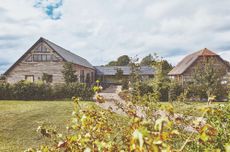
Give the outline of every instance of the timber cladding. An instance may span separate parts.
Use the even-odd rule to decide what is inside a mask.
[[[62,73],[64,62],[50,62],[32,63],[27,63],[24,62],[20,63],[11,70],[7,76],[7,82],[11,83],[15,83],[21,80],[25,80],[25,76],[29,75],[33,75],[34,77],[34,81],[38,81],[42,79],[43,72],[44,73],[49,74],[53,76],[53,83],[64,83],[64,79]]]

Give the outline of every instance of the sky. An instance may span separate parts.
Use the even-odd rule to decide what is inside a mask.
[[[101,65],[113,60],[122,55],[126,54],[132,57],[137,56],[141,58],[149,54],[156,53],[166,59],[172,64],[175,65],[186,55],[204,48],[207,48],[217,53],[226,60],[230,61],[230,0],[192,0],[188,1],[182,0],[1,0],[0,7],[0,73],[3,73],[8,68],[21,56],[41,37],[43,37],[85,58],[93,65]]]

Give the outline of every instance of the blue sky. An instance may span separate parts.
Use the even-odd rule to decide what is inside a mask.
[[[180,61],[185,55],[206,47],[218,53],[225,59],[230,61],[230,0],[194,0],[190,1],[180,0],[115,0],[21,0],[1,0],[0,7],[0,73],[2,73],[11,65],[42,36],[85,58],[90,61],[93,65],[101,65],[115,59],[119,56],[125,54],[132,56],[138,55],[140,58],[151,53],[156,53],[165,58],[174,65]]]

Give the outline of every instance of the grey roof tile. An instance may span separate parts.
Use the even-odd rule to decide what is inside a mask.
[[[129,66],[95,66],[96,71],[98,75],[115,75],[117,73],[117,69],[121,69],[123,71],[123,75],[130,75],[131,73],[131,67]],[[141,66],[140,69],[140,75],[154,75],[154,69],[152,67],[148,66]]]
[[[65,49],[50,41],[46,39],[42,38],[48,45],[54,49],[54,51],[55,51],[65,59],[66,61],[71,62],[75,64],[76,64],[90,68],[94,69],[94,67],[85,59]]]

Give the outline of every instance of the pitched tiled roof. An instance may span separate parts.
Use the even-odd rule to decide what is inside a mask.
[[[99,75],[115,75],[117,73],[117,69],[121,69],[123,71],[123,75],[130,75],[131,73],[131,67],[129,66],[95,66],[95,68],[98,76]],[[148,66],[141,66],[140,69],[140,75],[154,75],[154,69],[152,67]]]
[[[42,38],[41,39],[45,42],[55,51],[62,57],[67,61],[76,64],[90,68],[94,69],[94,67],[85,59],[65,49],[46,39]]]
[[[191,54],[187,56],[180,62],[170,71],[168,75],[178,75],[183,74],[183,71],[184,73],[187,69],[188,68],[199,58],[197,57],[204,56],[220,56],[215,53],[211,51],[206,48],[205,48],[201,50]]]

